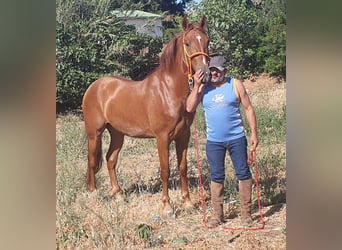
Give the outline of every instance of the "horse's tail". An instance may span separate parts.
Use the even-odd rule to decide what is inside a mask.
[[[102,150],[102,138],[100,138],[98,142],[96,157],[95,162],[95,174],[101,169],[103,161]]]

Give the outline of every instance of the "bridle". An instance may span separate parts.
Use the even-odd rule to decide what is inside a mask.
[[[183,48],[186,65],[187,66],[188,82],[190,88],[190,92],[192,90],[193,86],[192,66],[191,63],[192,58],[193,58],[197,56],[202,55],[208,58],[209,60],[209,56],[207,53],[203,52],[195,52],[190,55],[187,50],[186,47],[184,40],[185,38],[185,34],[183,34]]]

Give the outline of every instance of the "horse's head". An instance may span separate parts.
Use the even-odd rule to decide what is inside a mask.
[[[210,71],[208,67],[209,60],[208,51],[209,39],[206,33],[207,25],[207,20],[204,15],[200,23],[189,23],[187,17],[188,16],[184,16],[182,23],[183,31],[184,29],[183,40],[184,56],[186,61],[189,78],[190,79],[193,72],[197,71],[198,69],[202,69],[205,75],[202,81],[204,83],[210,82]]]

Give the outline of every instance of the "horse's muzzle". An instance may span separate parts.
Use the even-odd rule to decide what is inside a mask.
[[[209,83],[211,80],[211,75],[210,71],[205,71],[204,74],[204,76],[201,82],[203,84]]]

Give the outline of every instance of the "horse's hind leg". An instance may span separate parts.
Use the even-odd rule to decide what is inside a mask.
[[[178,166],[180,177],[181,190],[182,198],[184,203],[184,207],[187,209],[191,209],[194,207],[193,204],[190,199],[188,184],[187,171],[187,151],[190,135],[190,129],[177,139],[175,140],[176,146],[177,158]]]
[[[114,129],[109,125],[108,124],[107,128],[110,134],[111,140],[110,145],[108,151],[106,155],[108,172],[109,174],[112,190],[112,195],[116,195],[122,198],[122,195],[120,187],[117,180],[116,172],[116,168],[118,156],[123,144],[124,139],[124,135]]]
[[[101,168],[102,162],[102,135],[103,129],[101,129],[92,134],[88,134],[88,158],[87,179],[87,183],[89,191],[93,192],[96,188],[95,175],[99,170]]]

